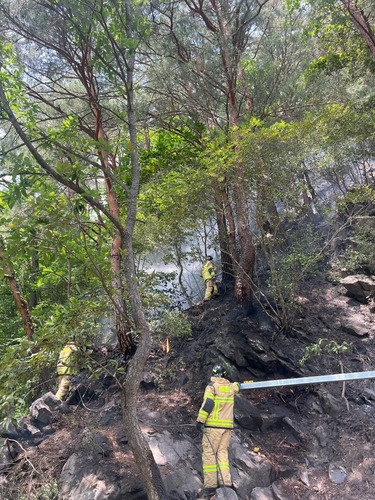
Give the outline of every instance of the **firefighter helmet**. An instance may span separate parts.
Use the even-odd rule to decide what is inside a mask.
[[[207,255],[206,258],[206,260],[212,261],[213,259],[213,257],[209,255]]]
[[[212,374],[215,376],[222,377],[226,377],[227,375],[227,373],[225,369],[222,365],[218,364],[213,367]]]

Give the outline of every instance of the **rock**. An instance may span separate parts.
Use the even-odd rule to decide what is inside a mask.
[[[109,457],[113,452],[113,448],[111,443],[109,439],[101,432],[96,430],[92,430],[86,427],[81,431],[80,438],[83,446],[85,450],[89,453],[97,453],[103,457]]]
[[[277,477],[280,478],[290,478],[296,474],[297,470],[298,469],[294,466],[283,464],[278,468]]]
[[[370,400],[375,401],[375,391],[371,389],[367,388],[365,388],[363,392],[365,397],[366,397]]]
[[[239,498],[245,498],[248,492],[257,487],[269,487],[272,482],[276,479],[276,473],[272,465],[263,457],[250,451],[242,445],[237,436],[232,435],[231,445],[229,451],[230,462],[232,466],[232,479]]]
[[[257,487],[252,490],[250,500],[275,500],[275,496],[274,495],[271,488],[265,488]]]
[[[276,500],[290,500],[288,494],[285,494],[283,491],[283,486],[281,481],[275,481],[277,482],[273,482],[271,486],[274,496]]]
[[[324,448],[325,447],[327,446],[328,440],[328,436],[326,431],[322,425],[318,425],[316,429],[315,434],[317,438],[319,445]]]
[[[65,407],[64,403],[51,392],[48,392],[40,398],[48,408],[52,411],[54,411],[61,410],[64,405]]]
[[[15,462],[20,453],[22,453],[22,448],[18,442],[13,440],[2,440],[2,445],[0,449],[0,471],[4,472],[8,472],[9,470]]]
[[[165,465],[169,464],[170,466],[175,467],[180,463],[182,463],[188,456],[193,457],[197,451],[195,445],[187,436],[183,436],[184,439],[179,440],[175,440],[171,434],[167,431],[162,431],[164,432],[154,434],[149,440],[149,444],[155,460],[158,465]]]
[[[342,406],[343,408],[341,401],[333,396],[333,395],[326,391],[322,392],[323,391],[319,391],[318,394],[322,408],[323,408],[324,412],[333,417],[337,417],[340,413],[342,410]]]
[[[91,389],[86,385],[81,382],[73,391],[71,395],[67,398],[66,403],[68,405],[74,405],[74,406],[88,402],[99,399],[96,392]]]
[[[330,464],[329,467],[329,477],[332,482],[336,484],[341,484],[345,481],[347,477],[347,473],[344,467],[340,466],[336,466],[335,464]]]
[[[186,384],[189,380],[189,378],[185,372],[180,372],[175,376],[173,384],[174,387],[181,387]]]
[[[182,467],[184,468],[175,471],[167,475],[164,481],[165,487],[167,491],[171,497],[175,497],[182,500],[189,500],[190,494],[191,493],[198,490],[202,487],[202,483],[200,479],[195,472],[191,468],[187,467]]]
[[[356,275],[350,275],[340,280],[341,284],[344,286],[347,291],[347,295],[354,298],[360,302],[367,303],[369,297],[375,296],[375,277],[359,274]]]
[[[124,470],[120,477],[115,469],[111,467],[106,466],[106,458],[103,463],[98,457],[84,456],[74,454],[69,457],[62,470],[59,481],[59,500],[121,500],[125,498],[128,500],[147,500],[147,495],[141,483]]]
[[[50,424],[54,421],[54,417],[52,412],[50,408],[46,405],[42,397],[33,402],[29,409],[31,418],[35,421],[41,424],[46,425]]]
[[[29,422],[28,421],[24,421],[22,430],[24,431],[22,432],[32,439],[39,438],[41,438],[43,434],[41,430],[36,427]]]
[[[235,418],[241,427],[251,430],[257,430],[261,428],[262,422],[261,412],[259,411],[257,407],[245,399],[246,398],[237,397],[235,401],[234,410],[234,414]]]
[[[309,487],[310,485],[310,483],[307,471],[306,472],[305,470],[300,473],[300,479],[303,484]]]
[[[221,487],[216,490],[215,499],[216,500],[238,500],[238,497],[236,493],[232,488]]]
[[[142,379],[140,383],[141,388],[147,390],[154,389],[155,387],[155,375],[152,374],[148,372],[149,373],[144,373]]]
[[[281,426],[285,417],[285,412],[275,408],[275,412],[277,411],[281,414],[262,412],[255,406],[244,398],[237,397],[235,404],[234,411],[235,418],[242,427],[251,430],[260,430],[264,432],[272,428]]]
[[[293,434],[298,440],[302,442],[304,439],[304,435],[302,431],[295,422],[293,422],[289,417],[285,417],[282,419],[285,425],[291,430]]]
[[[3,437],[13,439],[18,439],[19,437],[19,432],[18,430],[12,422],[8,422],[10,423],[6,426],[0,427],[0,436]]]
[[[342,330],[347,333],[358,337],[363,337],[369,335],[369,330],[367,326],[363,324],[361,320],[357,322],[352,319],[350,322],[346,322],[342,324],[341,325]]]

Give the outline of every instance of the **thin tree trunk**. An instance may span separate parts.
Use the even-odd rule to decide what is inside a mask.
[[[4,251],[3,247],[0,247],[0,258],[5,274],[9,284],[12,295],[16,303],[18,309],[21,316],[24,329],[29,340],[32,341],[34,333],[34,328],[32,319],[27,303],[23,297],[17,283],[12,271],[4,255]]]
[[[33,288],[37,276],[39,272],[39,255],[37,245],[35,244],[32,251],[31,266],[31,271],[29,281]],[[32,288],[30,294],[28,306],[30,311],[37,306],[39,298],[38,293],[35,289]]]
[[[120,234],[115,234],[112,241],[110,258],[112,271],[112,285],[113,295],[115,327],[121,353],[129,357],[134,352],[135,348],[133,337],[131,334],[132,327],[132,323],[128,317],[126,305],[124,298],[124,285],[122,279],[122,266],[123,244],[122,238]],[[95,128],[94,139],[108,144],[108,138],[104,129],[102,111],[100,104],[91,62],[90,48],[87,48],[85,62],[84,81],[88,94],[90,106],[95,119]],[[114,216],[120,221],[121,216],[117,196],[114,188],[112,179],[104,173],[104,177],[109,209]],[[106,172],[110,171],[117,172],[116,159],[113,154],[108,154],[104,148],[98,151],[99,158]]]
[[[216,215],[219,237],[219,241],[221,257],[222,275],[222,281],[229,284],[229,283],[233,282],[233,248],[235,248],[235,230],[233,218],[231,216],[231,221],[232,231],[228,233],[227,222],[225,214],[225,206],[228,201],[227,195],[223,200],[223,189],[220,188],[217,182],[214,182],[215,207],[216,211]],[[232,243],[232,253],[230,249]]]
[[[134,110],[133,75],[135,59],[134,55],[129,57],[127,67],[127,107],[128,127],[130,139],[130,157],[132,172],[132,182],[129,195],[127,216],[124,234],[124,243],[126,254],[124,270],[128,295],[130,300],[132,313],[136,329],[141,336],[135,354],[129,362],[124,384],[122,405],[124,425],[130,445],[145,486],[149,500],[164,500],[168,498],[161,476],[147,441],[140,428],[138,419],[137,410],[140,384],[144,367],[149,356],[151,344],[151,334],[149,325],[146,321],[136,278],[135,261],[133,246],[133,236],[137,210],[137,202],[140,184],[140,171],[138,159],[136,120]],[[127,38],[132,39],[132,29],[133,19],[130,0],[125,0],[126,14],[126,23],[125,27]]]

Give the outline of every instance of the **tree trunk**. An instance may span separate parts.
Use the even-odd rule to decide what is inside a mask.
[[[236,247],[235,242],[235,227],[233,217],[231,211],[231,207],[227,205],[229,202],[225,189],[219,187],[218,183],[214,181],[214,189],[216,216],[218,229],[222,271],[222,281],[226,284],[230,284],[234,281],[233,263],[233,259],[235,256],[234,252]],[[226,207],[230,216],[229,233],[227,226],[227,219],[225,213]]]
[[[124,244],[126,255],[124,267],[125,271],[126,285],[135,326],[140,338],[135,354],[129,362],[123,390],[123,399],[122,404],[124,425],[130,445],[145,486],[149,500],[164,500],[168,498],[161,476],[147,441],[140,428],[137,413],[137,409],[140,384],[144,367],[149,356],[151,344],[151,334],[149,325],[146,321],[136,278],[135,261],[133,246],[133,235],[137,212],[137,203],[140,184],[140,171],[138,159],[136,122],[134,108],[133,77],[135,56],[131,55],[127,63],[127,82],[126,86],[128,127],[130,139],[130,157],[132,172],[132,181],[128,200],[127,215],[124,236]],[[125,29],[128,39],[133,39],[132,33],[133,19],[130,0],[125,0],[126,16]]]
[[[31,264],[31,271],[29,281],[33,287],[39,272],[39,256],[38,249],[36,244],[33,245]],[[30,310],[31,310],[38,305],[39,298],[38,293],[34,288],[32,288],[30,294],[28,306]]]
[[[354,23],[368,47],[373,57],[375,58],[375,35],[372,29],[370,24],[369,17],[365,15],[364,11],[358,6],[356,1],[350,0],[341,0],[341,2],[345,7],[352,19]]]
[[[11,292],[16,303],[18,309],[20,313],[22,320],[24,329],[29,340],[33,341],[34,329],[32,318],[29,311],[27,303],[22,296],[15,278],[10,267],[7,263],[4,255],[4,251],[3,247],[0,247],[0,258],[4,272],[9,284]]]

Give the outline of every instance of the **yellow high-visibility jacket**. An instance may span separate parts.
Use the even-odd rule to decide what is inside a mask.
[[[233,429],[233,423],[234,396],[239,393],[239,383],[236,382],[232,383],[224,378],[215,377],[211,377],[211,381],[207,386],[205,390],[203,403],[199,411],[197,421],[205,424],[206,427],[225,428]]]
[[[77,365],[76,352],[78,349],[74,342],[68,342],[60,352],[58,361],[57,366],[57,371],[58,375],[74,375],[78,372]]]
[[[206,261],[201,270],[200,274],[204,281],[207,281],[208,279],[212,279],[216,277],[216,272],[217,272],[216,268],[211,260],[207,261]]]

